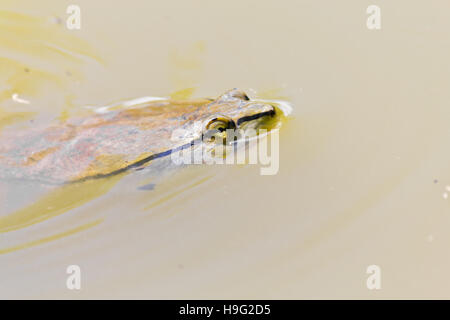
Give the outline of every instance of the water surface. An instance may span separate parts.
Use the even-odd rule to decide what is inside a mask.
[[[226,3],[199,1],[160,3],[136,0],[124,2],[78,0],[82,13],[82,30],[69,31],[65,27],[67,1],[41,1],[39,6],[31,6],[25,0],[3,1],[0,7],[0,130],[26,128],[92,112],[84,106],[99,106],[146,96],[215,96],[230,88],[239,87],[254,97],[289,100],[295,109],[280,131],[280,169],[276,176],[260,176],[258,166],[198,166],[160,176],[142,173],[93,183],[82,188],[70,187],[48,190],[28,184],[8,181],[0,183],[0,298],[421,298],[425,297],[448,298],[450,260],[448,254],[450,211],[447,187],[450,183],[449,154],[445,144],[449,137],[449,36],[448,1],[422,3],[379,1],[382,12],[382,30],[370,32],[366,27],[366,4],[359,1],[330,2],[318,1],[230,1]],[[82,291],[74,292],[66,289],[66,267],[74,263],[82,267]],[[372,291],[366,289],[366,267],[375,263],[382,268],[382,290]],[[154,190],[139,190],[135,187],[156,184]]]

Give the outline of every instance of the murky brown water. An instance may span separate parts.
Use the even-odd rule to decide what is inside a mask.
[[[360,1],[229,1],[225,3],[206,1],[181,1],[169,3],[136,0],[124,2],[78,0],[82,15],[81,31],[65,29],[66,9],[71,1],[40,1],[40,6],[32,6],[26,1],[1,1],[0,23],[0,129],[31,126],[30,119],[40,123],[71,117],[87,111],[81,106],[97,106],[144,96],[215,96],[232,87],[240,87],[254,97],[289,100],[294,107],[293,114],[280,130],[280,167],[277,176],[260,176],[258,166],[197,166],[159,177],[156,190],[140,193],[130,186],[152,182],[156,177],[129,176],[119,182],[112,180],[80,190],[66,189],[55,192],[38,192],[30,185],[13,183],[0,185],[0,298],[449,298],[450,287],[448,250],[450,218],[450,186],[449,153],[445,145],[450,134],[449,90],[450,22],[448,1],[419,2],[397,1],[376,1],[381,8],[382,29],[374,32],[366,29],[367,4]],[[78,264],[82,271],[82,290],[74,292],[66,289],[67,265]],[[382,290],[366,289],[366,267],[375,264],[382,270]],[[35,224],[26,224],[44,217],[50,218]]]

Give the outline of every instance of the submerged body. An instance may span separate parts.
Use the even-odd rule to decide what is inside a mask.
[[[0,136],[0,179],[29,179],[55,183],[64,183],[108,176],[144,165],[157,157],[168,155],[173,150],[185,146],[202,137],[202,133],[210,127],[216,129],[238,129],[251,123],[255,124],[275,115],[275,108],[271,105],[263,102],[251,101],[242,91],[232,89],[216,99],[203,99],[188,101],[160,100],[148,103],[144,106],[119,110],[109,111],[86,118],[73,119],[61,124],[42,129],[34,129],[6,134]],[[172,134],[177,128],[189,133],[174,140]]]

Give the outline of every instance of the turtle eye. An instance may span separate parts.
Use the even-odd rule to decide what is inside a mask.
[[[236,129],[236,125],[234,121],[227,117],[221,116],[210,120],[205,127],[206,130],[202,136],[204,141],[211,142],[215,141],[217,143],[221,143],[226,144],[228,139],[228,134],[227,130],[229,129],[233,130]]]
[[[234,121],[232,119],[224,117],[218,117],[209,121],[206,126],[206,130],[216,130],[220,132],[226,131],[228,129],[236,129],[236,125]]]

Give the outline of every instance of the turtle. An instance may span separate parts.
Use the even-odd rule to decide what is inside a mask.
[[[42,181],[49,183],[62,184],[108,177],[127,171],[141,168],[157,158],[168,156],[175,150],[189,147],[196,141],[203,139],[204,132],[210,130],[221,133],[226,130],[234,130],[246,127],[256,128],[263,122],[276,116],[277,107],[272,103],[250,99],[244,91],[234,88],[213,99],[206,98],[182,100],[168,99],[158,99],[134,106],[116,109],[107,109],[86,117],[79,117],[45,127],[36,127],[25,130],[7,132],[0,136],[0,179],[22,179]],[[186,134],[173,139],[173,131],[182,129]]]

